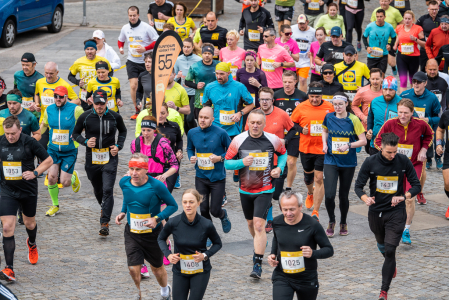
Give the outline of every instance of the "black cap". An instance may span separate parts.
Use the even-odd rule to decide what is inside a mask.
[[[109,66],[108,66],[107,62],[103,61],[98,61],[95,66],[96,70],[102,69],[109,70]]]
[[[412,79],[415,80],[422,82],[427,81],[428,79],[427,75],[425,75],[427,74],[421,71],[419,71],[415,73]]]
[[[321,69],[321,73],[325,71],[330,71],[335,72],[334,67],[332,64],[324,64]]]
[[[97,89],[93,94],[93,100],[94,104],[102,103],[106,104],[107,102],[107,94],[104,90],[100,89]]]
[[[36,62],[34,54],[30,53],[26,52],[28,53],[24,53],[21,59],[21,62],[29,62],[34,63]]]
[[[344,50],[344,54],[350,54],[355,55],[357,53],[356,50],[353,45],[349,45],[347,46],[346,46]]]

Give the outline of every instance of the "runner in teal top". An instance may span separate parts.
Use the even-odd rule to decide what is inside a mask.
[[[387,45],[390,39],[395,39],[391,41],[391,45],[395,45],[392,43],[395,42],[396,33],[392,25],[382,20],[382,22],[373,22],[367,25],[363,35],[363,40],[367,50],[370,50],[368,56],[370,58],[378,58],[383,56],[388,55]],[[368,38],[368,45],[366,42]]]
[[[15,94],[8,94],[7,97],[8,109],[0,110],[0,135],[4,135],[3,126],[3,121],[8,117],[12,115],[16,115],[20,121],[22,129],[22,133],[33,137],[37,140],[40,140],[41,135],[37,118],[29,111],[21,107],[22,100],[21,97]],[[16,89],[9,92],[16,92],[21,93]]]

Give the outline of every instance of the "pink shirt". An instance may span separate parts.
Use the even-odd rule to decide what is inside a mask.
[[[377,97],[382,95],[382,88],[377,93],[370,90],[370,85],[366,85],[358,90],[352,102],[352,109],[355,115],[362,121],[362,125],[363,125],[366,131],[367,127],[367,117],[370,109],[370,105],[373,99]],[[361,106],[361,110],[360,107],[358,107]]]
[[[285,43],[282,43],[280,37],[279,37],[275,39],[275,43],[283,47],[286,46],[290,47],[289,48],[289,52],[290,50],[292,54],[296,54],[300,53],[300,50],[296,42],[296,41],[291,38]],[[296,67],[291,67],[293,68],[285,68],[283,69],[290,70],[296,72]]]
[[[310,50],[313,56],[313,62],[315,61],[315,58],[318,52],[319,52],[320,46],[319,41],[314,41],[316,42],[311,43]],[[315,68],[312,68],[312,71],[310,71],[314,74],[319,75],[322,73],[315,71]],[[313,63],[313,65],[314,67],[315,63]]]
[[[246,51],[238,46],[237,49],[233,51],[229,50],[228,47],[225,47],[220,50],[219,59],[220,61],[228,63],[231,63],[231,70],[234,81],[236,78],[236,73],[238,69],[242,67],[242,61],[244,61]]]
[[[283,69],[282,67],[274,68],[272,64],[274,62],[280,62],[278,63],[287,62],[294,62],[293,58],[289,54],[282,46],[276,45],[271,49],[268,49],[267,44],[259,45],[257,56],[261,63],[261,69],[265,72],[267,79],[268,86],[273,89],[276,88],[282,88],[283,84],[282,79]]]

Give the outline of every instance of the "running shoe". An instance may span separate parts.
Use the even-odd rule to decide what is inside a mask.
[[[135,114],[130,117],[131,120],[136,120],[138,116],[138,115],[137,111]]]
[[[422,192],[420,193],[418,193],[417,198],[418,204],[422,205],[426,205],[427,203],[426,199],[424,197]]]
[[[170,262],[164,255],[163,260],[164,265],[169,265],[170,263]],[[169,241],[168,245],[168,249],[171,250],[171,241]]]
[[[402,238],[402,243],[406,244],[411,245],[412,242],[411,241],[409,230],[410,229],[406,229],[403,231]]]
[[[437,157],[435,158],[436,164],[437,171],[438,170],[442,170],[443,166],[443,161],[442,163],[441,157]]]
[[[312,217],[318,221],[319,223],[319,212],[315,210],[313,210],[312,215]]]
[[[340,224],[340,233],[338,233],[342,236],[347,236],[348,234],[348,228],[347,224]]]
[[[239,182],[239,171],[237,170],[235,170],[233,176],[233,181],[235,182]]]
[[[161,296],[161,300],[170,300],[172,299],[171,294],[172,296],[172,289],[170,285],[168,285],[169,291],[169,295],[167,296]]]
[[[0,274],[0,278],[1,280],[12,281],[16,281],[15,274],[13,270],[11,268],[7,267],[1,271]]]
[[[262,270],[262,268],[260,264],[259,263],[255,263],[257,264],[254,264],[253,269],[250,275],[250,277],[254,278],[259,279],[261,278]]]
[[[380,296],[379,294],[379,299],[377,300],[387,300],[387,292],[385,291],[381,291]]]
[[[397,69],[396,67],[396,69],[392,69],[392,72],[394,76],[397,76],[397,72],[398,74]]]
[[[109,234],[109,224],[107,223],[102,223],[101,226],[101,228],[99,232],[99,235],[104,236],[108,236]]]
[[[212,242],[208,237],[207,241],[207,245],[206,243],[207,248],[211,247],[212,246]]]
[[[35,264],[38,262],[39,255],[38,254],[37,245],[35,244],[32,246],[30,246],[29,242],[29,238],[27,238],[26,242],[28,249],[28,259],[30,263],[34,265]]]
[[[227,203],[227,196],[226,191],[223,197],[222,206],[223,208]]]
[[[224,233],[229,233],[231,229],[231,222],[228,217],[227,210],[225,209],[223,209],[224,213],[225,214],[223,218],[220,219],[222,224],[222,228]]]
[[[335,229],[336,223],[334,222],[329,222],[326,232],[326,235],[329,237],[333,237],[335,233]]]
[[[307,197],[305,203],[307,209],[311,209],[313,205],[313,194],[307,194]]]
[[[23,225],[24,225],[23,216],[21,212],[19,212],[17,216],[18,218],[18,224]]]
[[[81,186],[81,182],[79,178],[78,173],[79,172],[75,171],[74,170],[73,175],[75,175],[75,181],[72,185],[72,190],[76,193],[80,190]]]
[[[182,187],[181,182],[181,175],[178,175],[177,180],[176,178],[176,182],[174,186],[175,189],[180,189]]]
[[[144,264],[142,264],[141,267],[141,277],[144,278],[149,278],[150,276],[147,266]]]
[[[272,233],[273,230],[272,221],[267,221],[267,223],[265,229],[267,234]]]
[[[362,47],[361,42],[357,42],[357,52],[361,52],[362,51]]]
[[[52,205],[54,206],[51,206],[49,210],[46,212],[46,216],[52,217],[59,213],[59,206]]]
[[[446,219],[448,219],[449,221],[449,206],[448,208],[445,215]]]
[[[428,161],[426,163],[426,169],[429,170],[431,169],[432,165],[432,160]]]

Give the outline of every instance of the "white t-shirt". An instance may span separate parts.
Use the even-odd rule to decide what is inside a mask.
[[[152,42],[157,40],[159,36],[154,28],[147,23],[141,21],[139,26],[132,28],[129,23],[123,26],[120,33],[118,40],[121,42],[128,42],[128,55],[127,59],[133,62],[143,64],[144,62],[144,54],[148,52],[142,53],[137,53],[135,49],[140,45],[145,47],[151,44]]]
[[[296,40],[297,43],[300,50],[299,57],[299,61],[294,63],[298,69],[299,68],[310,67],[310,58],[307,56],[310,51],[310,47],[312,42],[317,41],[315,34],[315,29],[311,27],[305,31],[301,31],[297,25],[292,25],[292,39]]]

